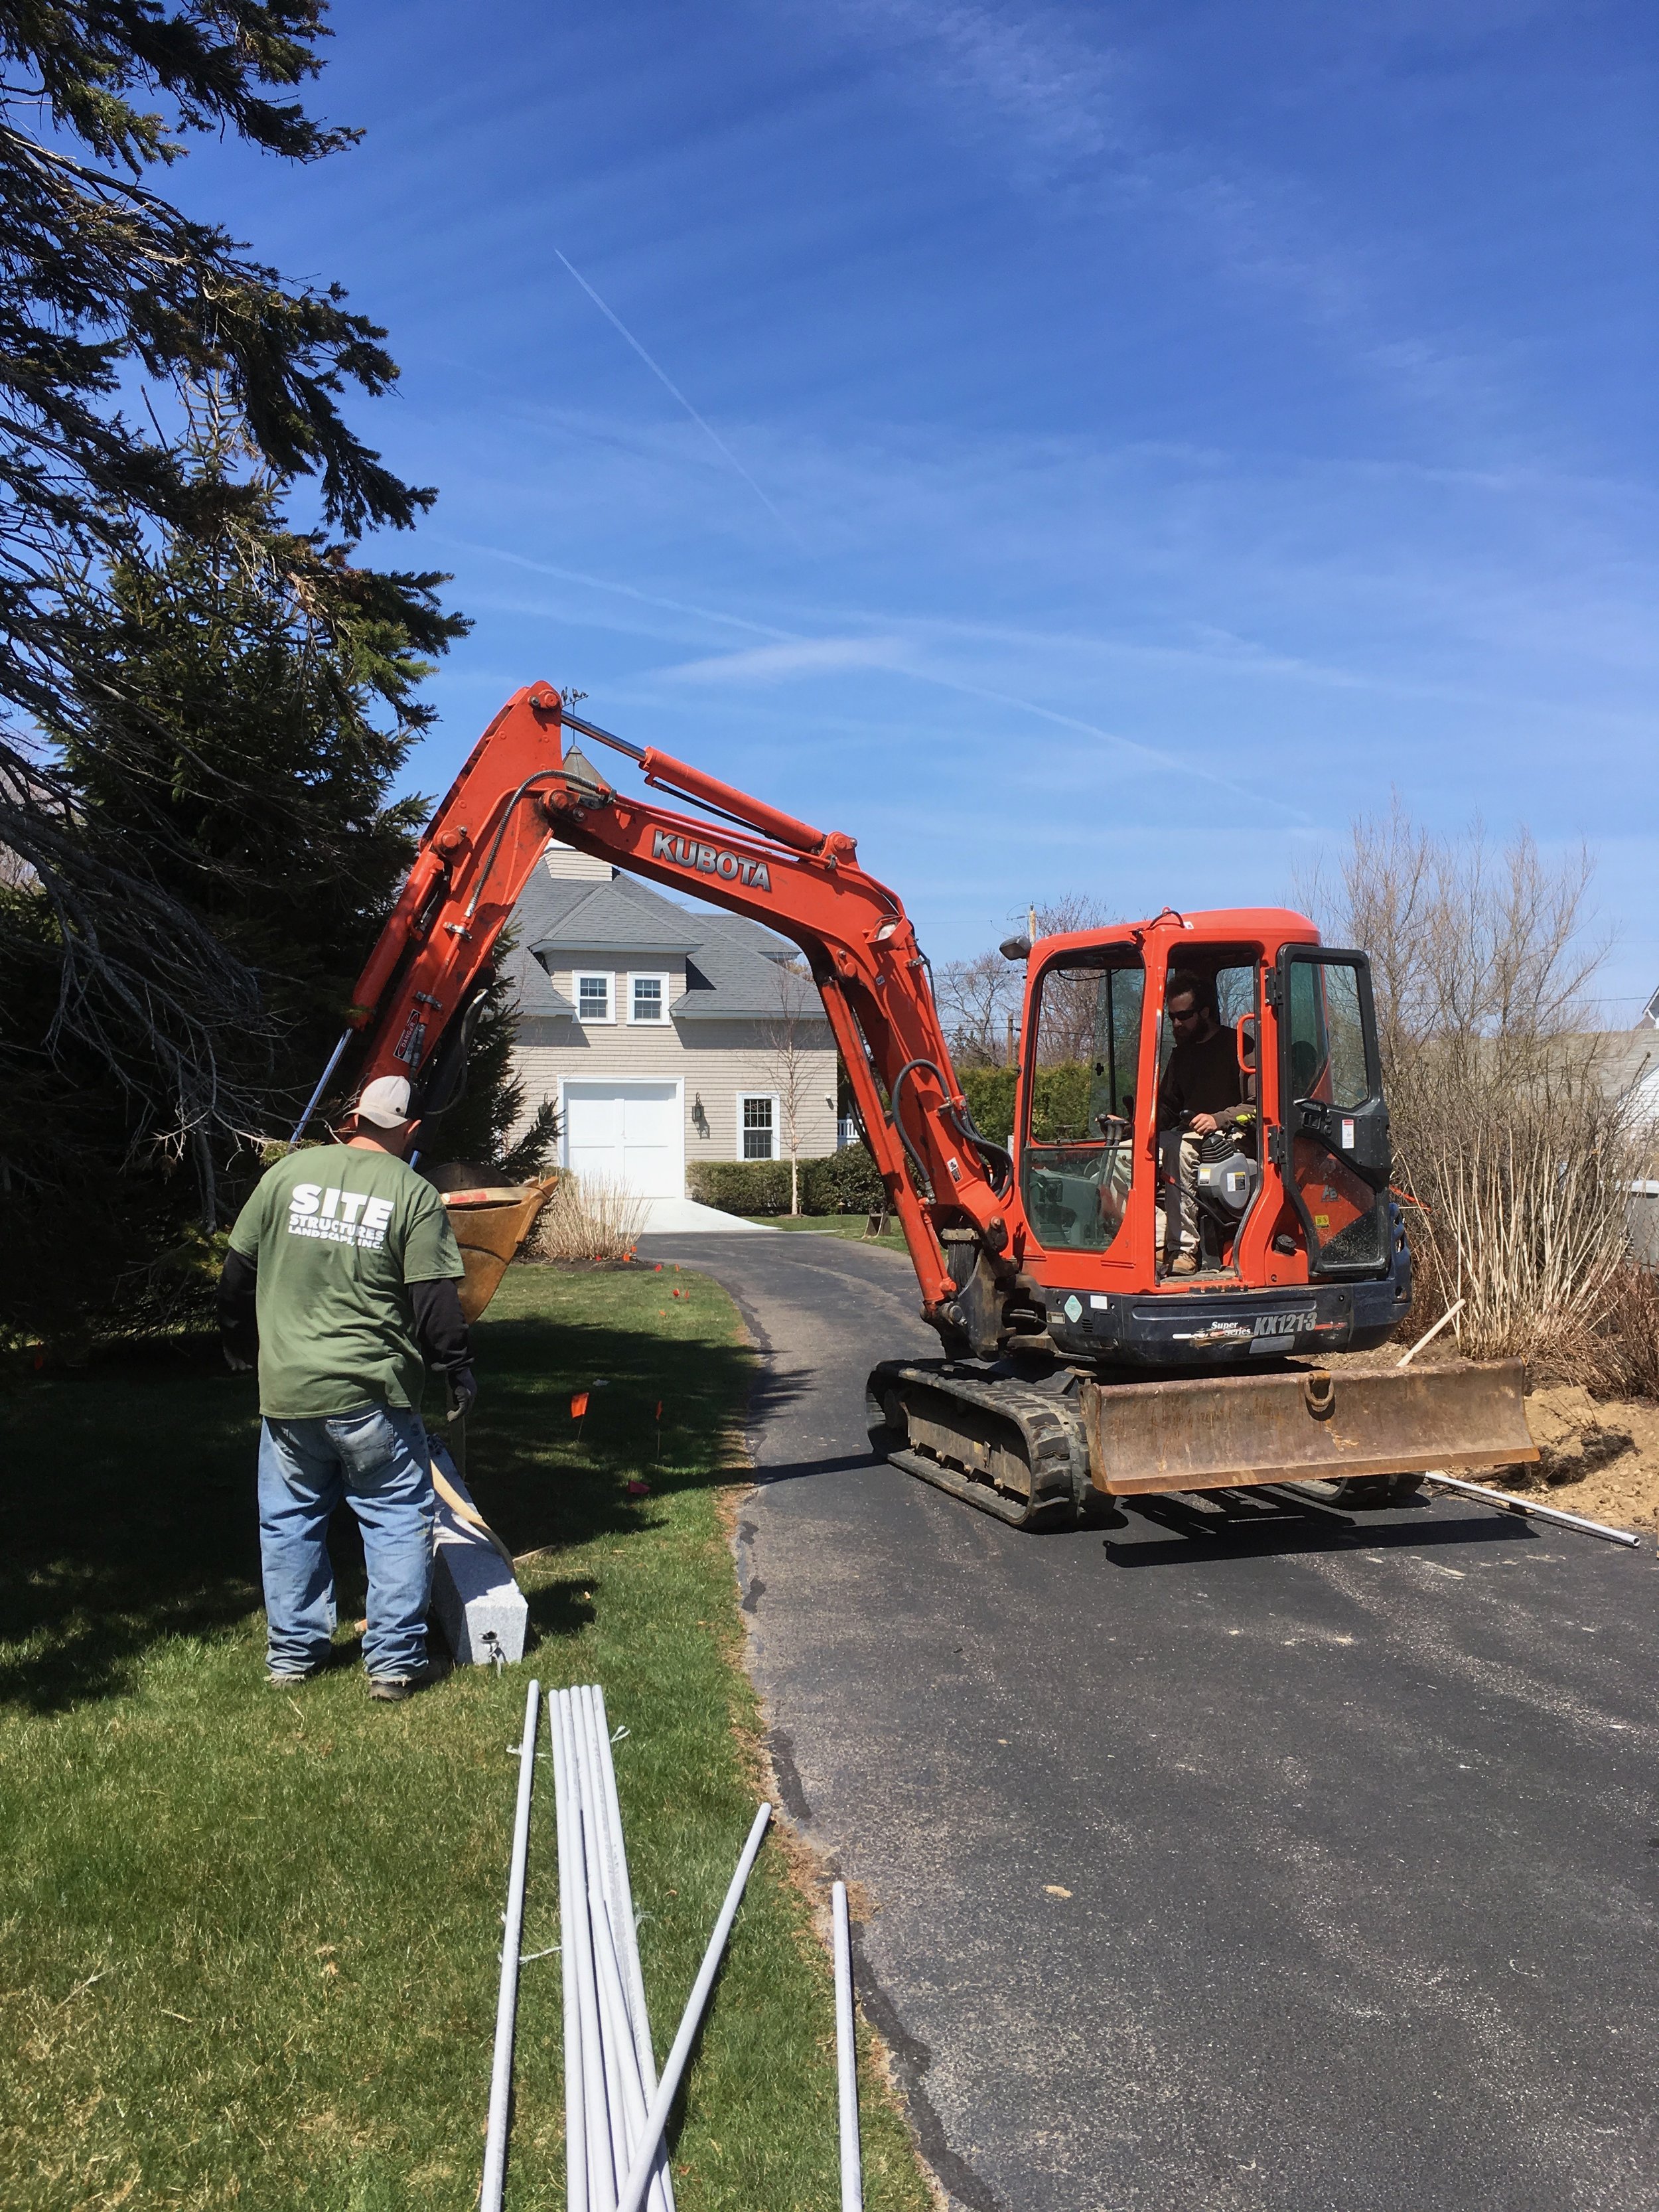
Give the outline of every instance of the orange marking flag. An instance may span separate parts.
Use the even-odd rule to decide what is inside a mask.
[[[588,1393],[583,1392],[574,1396],[571,1401],[570,1415],[573,1420],[580,1420],[585,1416],[588,1405]]]

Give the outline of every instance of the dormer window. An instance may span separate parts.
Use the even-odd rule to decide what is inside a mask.
[[[661,1024],[666,1021],[667,978],[660,974],[634,974],[629,976],[629,1021],[635,1024]]]
[[[610,973],[577,973],[575,978],[578,1019],[585,1024],[605,1024],[613,1022],[612,995],[613,977]]]

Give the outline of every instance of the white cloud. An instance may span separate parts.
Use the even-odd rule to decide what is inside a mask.
[[[772,645],[700,659],[657,672],[662,679],[699,684],[773,684],[826,672],[900,665],[904,653],[903,641],[895,637],[845,636],[821,638],[798,638]]]

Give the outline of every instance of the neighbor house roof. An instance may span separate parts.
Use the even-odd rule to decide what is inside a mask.
[[[574,1012],[568,1000],[553,987],[546,971],[567,954],[676,955],[685,957],[688,988],[669,1010],[675,1018],[766,1018],[780,1013],[779,965],[798,957],[795,946],[755,921],[709,908],[692,909],[623,874],[608,881],[556,877],[538,866],[521,895],[514,915],[520,948],[513,958],[521,976],[520,1006],[524,1013]],[[523,960],[539,972],[540,982],[519,963]]]

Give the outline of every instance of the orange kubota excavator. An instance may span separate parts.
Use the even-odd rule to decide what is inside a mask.
[[[405,1073],[428,1121],[458,1094],[494,944],[550,838],[765,924],[804,951],[848,1073],[864,1133],[905,1236],[941,1358],[877,1365],[868,1385],[872,1426],[892,1462],[1024,1528],[1066,1524],[1103,1494],[1191,1491],[1290,1480],[1336,1481],[1346,1503],[1386,1503],[1426,1471],[1533,1461],[1518,1362],[1333,1374],[1321,1355],[1379,1345],[1407,1310],[1410,1259],[1389,1188],[1390,1154],[1366,956],[1322,946],[1310,920],[1277,908],[1182,915],[1003,947],[1028,968],[1015,1118],[1007,1149],[978,1132],[957,1082],[915,934],[898,896],[859,866],[852,837],[817,829],[658,750],[639,748],[568,713],[556,690],[538,683],[517,692],[483,733],[428,827],[395,908],[356,985],[349,1028],[311,1103],[313,1111],[351,1044],[351,1094],[376,1076]],[[1159,1237],[1179,1130],[1158,1130],[1160,1078],[1170,1049],[1164,1001],[1195,985],[1237,1040],[1238,1109],[1218,1117],[1188,1152],[1185,1204],[1197,1218],[1196,1272],[1167,1265]],[[695,816],[617,790],[568,739],[573,730],[635,763],[646,785],[692,802]]]

